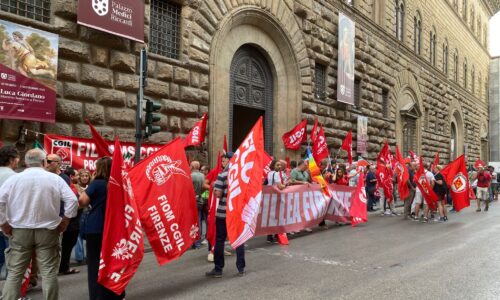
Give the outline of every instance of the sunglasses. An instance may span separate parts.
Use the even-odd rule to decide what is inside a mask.
[[[57,160],[47,160],[47,164],[48,162],[49,164],[53,162],[59,163],[59,161]]]

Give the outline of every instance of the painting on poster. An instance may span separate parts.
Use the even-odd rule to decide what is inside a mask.
[[[365,155],[367,154],[368,130],[368,118],[364,116],[358,116],[357,125],[357,149],[356,151],[358,154]]]
[[[140,42],[144,42],[144,1],[140,0],[78,0],[78,9],[77,20],[78,24],[84,25],[92,28]]]
[[[58,48],[58,35],[3,20],[0,20],[0,42],[1,46],[0,55],[0,118],[16,119],[55,123],[56,95]]]
[[[337,100],[349,104],[354,105],[354,85],[355,75],[354,71],[355,67],[354,65],[355,59],[355,45],[354,41],[355,37],[355,23],[348,17],[341,13],[339,13],[338,40],[339,40],[338,57],[337,88]]]

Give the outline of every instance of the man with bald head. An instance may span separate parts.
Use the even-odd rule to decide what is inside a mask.
[[[65,231],[69,223],[69,219],[76,215],[78,204],[76,197],[67,184],[60,177],[45,170],[46,162],[46,155],[41,149],[30,149],[25,156],[26,170],[9,178],[0,188],[0,226],[3,232],[10,237],[10,245],[6,252],[8,276],[4,286],[2,295],[4,300],[14,300],[19,299],[22,279],[31,259],[33,249],[36,253],[36,260],[43,278],[43,289],[44,299],[54,300],[59,299],[57,276],[59,264],[59,234]],[[60,217],[60,208],[62,202],[64,206],[64,215]]]
[[[202,197],[203,190],[203,186],[205,179],[204,175],[200,171],[200,161],[192,161],[190,165],[191,172],[191,176],[195,192],[198,210],[199,223],[200,229],[200,240],[196,241],[192,248],[199,249],[201,246],[201,241],[203,241],[203,224],[206,219],[206,212],[204,208],[205,203]]]

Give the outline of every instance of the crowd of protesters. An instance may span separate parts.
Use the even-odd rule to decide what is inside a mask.
[[[30,149],[24,157],[26,169],[17,173],[21,156],[14,146],[5,146],[0,149],[0,268],[8,264],[2,299],[17,300],[21,295],[21,285],[26,269],[31,265],[30,287],[38,285],[38,273],[43,279],[42,287],[45,299],[58,299],[58,289],[57,276],[80,273],[78,269],[69,267],[72,251],[78,264],[87,263],[89,299],[124,299],[125,293],[118,295],[97,283],[107,199],[107,188],[111,167],[111,157],[102,157],[96,161],[96,170],[92,173],[87,169],[76,170],[70,167],[61,168],[61,158],[55,154],[47,154],[41,149]],[[227,244],[226,209],[228,163],[234,153],[228,152],[222,155],[219,169],[213,170],[197,161],[190,161],[191,175],[196,196],[201,234],[200,238],[192,247],[197,249],[205,245],[209,246],[207,260],[214,263],[214,268],[205,274],[210,277],[221,277],[224,266],[224,256],[232,254],[224,248]],[[355,165],[351,166],[328,159],[322,159],[319,164],[321,174],[327,183],[349,186],[365,185],[368,211],[380,210],[382,216],[398,216],[393,201],[389,201],[385,196],[373,164],[362,168]],[[450,194],[439,165],[431,169],[430,164],[424,162],[425,176],[438,198],[436,211],[430,209],[413,177],[419,166],[416,162],[408,161],[406,166],[410,178],[408,182],[409,196],[404,201],[403,218],[425,223],[431,221],[444,222],[448,221],[447,205],[451,203]],[[307,161],[297,161],[273,160],[263,184],[282,190],[291,185],[310,185],[312,180]],[[469,174],[470,183],[477,198],[477,212],[488,211],[490,202],[497,199],[497,176],[492,167],[481,166]],[[216,229],[214,246],[207,241],[210,189],[218,200],[215,216]],[[236,249],[238,276],[245,276],[245,249],[242,245]],[[266,237],[269,243],[276,243],[279,235],[270,235]],[[359,182],[361,172],[365,173],[365,182]],[[318,226],[322,229],[328,228],[324,220]],[[307,227],[304,232],[312,232]]]

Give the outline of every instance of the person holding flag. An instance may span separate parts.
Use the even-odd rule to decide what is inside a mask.
[[[434,175],[435,179],[435,183],[433,189],[436,194],[438,197],[438,202],[437,200],[438,207],[438,211],[440,215],[439,222],[444,222],[448,220],[447,215],[446,202],[446,198],[448,190],[448,188],[444,178],[442,174],[440,173],[442,169],[442,165],[437,165],[435,166],[434,166],[436,174]]]
[[[416,204],[415,208],[415,212],[414,221],[418,221],[420,220],[419,216],[420,208],[423,203],[424,206],[424,214],[422,218],[422,222],[427,223],[430,210],[428,203],[424,203],[424,192],[426,195],[430,193],[434,194],[432,190],[435,183],[435,179],[433,173],[429,169],[429,163],[424,163],[422,168],[421,164],[418,171],[416,172],[414,181],[417,183],[417,188],[414,200]],[[431,190],[429,191],[422,191],[423,188],[427,188],[425,181],[424,184],[419,183],[420,177],[425,177],[421,179],[426,181]],[[420,174],[423,173],[423,176]],[[431,199],[428,200],[431,201]]]
[[[206,273],[206,277],[221,278],[224,265],[224,247],[227,236],[226,217],[226,210],[228,191],[228,180],[229,164],[227,164],[222,172],[218,175],[214,185],[215,198],[219,199],[216,214],[216,222],[215,226],[216,232],[216,237],[214,249],[214,269]],[[242,276],[246,275],[245,268],[246,265],[245,260],[245,254],[244,245],[241,245],[236,248],[236,255],[237,257],[236,264],[238,271],[238,275]],[[232,152],[228,152],[224,154],[224,158],[228,161],[233,157],[234,153]]]
[[[491,175],[486,168],[484,164],[479,164],[478,168],[477,179],[477,208],[476,212],[481,212],[481,200],[484,201],[485,205],[484,211],[488,211],[489,207],[489,188],[491,183],[491,179],[492,179]]]

